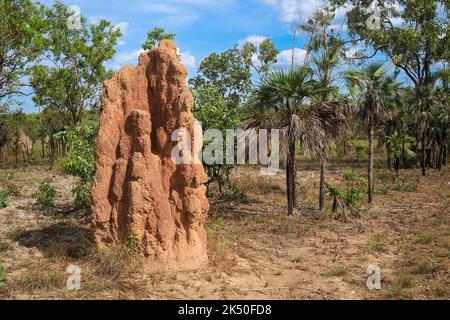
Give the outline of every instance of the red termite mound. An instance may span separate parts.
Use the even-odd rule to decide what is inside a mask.
[[[96,162],[96,173],[92,191],[95,238],[100,247],[110,243],[125,244],[131,241],[152,265],[175,269],[195,268],[207,262],[206,239],[204,224],[209,206],[205,193],[206,175],[202,164],[175,164],[171,157],[172,150],[177,143],[170,140],[175,129],[185,129],[194,137],[194,118],[191,112],[193,98],[185,83],[187,69],[178,61],[175,44],[164,39],[156,49],[140,54],[138,67],[128,65],[120,69],[111,80],[105,81],[101,101],[103,110],[100,119],[100,128],[95,150]]]

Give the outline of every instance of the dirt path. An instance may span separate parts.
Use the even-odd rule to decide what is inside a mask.
[[[131,268],[114,254],[106,257],[93,254],[88,218],[72,208],[71,186],[74,180],[55,171],[49,172],[43,168],[29,167],[8,177],[9,171],[0,171],[0,183],[11,180],[22,187],[21,195],[11,200],[10,206],[0,210],[0,257],[8,275],[7,285],[0,289],[0,298],[78,298],[215,299],[311,299],[450,298],[450,171],[432,172],[425,178],[419,176],[419,170],[402,171],[397,181],[381,170],[376,185],[386,185],[387,194],[378,193],[373,207],[362,206],[359,210],[361,218],[345,223],[333,220],[314,210],[317,201],[318,173],[313,171],[299,171],[299,213],[293,217],[286,217],[283,172],[274,177],[262,178],[255,174],[255,169],[245,168],[234,175],[234,180],[247,191],[247,200],[243,203],[213,204],[207,226],[209,245],[210,265],[203,270],[173,273],[139,273],[139,263]],[[54,207],[43,207],[35,204],[34,195],[38,181],[48,178],[60,192]],[[82,269],[82,290],[70,291],[65,288],[65,270],[68,264],[78,264]],[[366,285],[368,265],[377,265],[381,271],[381,290],[369,290]],[[339,168],[327,177],[332,183],[340,180]]]

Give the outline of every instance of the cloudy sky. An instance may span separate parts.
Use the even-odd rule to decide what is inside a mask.
[[[108,19],[120,28],[123,34],[117,46],[117,53],[113,60],[108,62],[109,67],[117,69],[126,64],[136,64],[138,55],[142,51],[141,46],[146,37],[146,31],[156,26],[161,27],[172,33],[176,33],[176,41],[183,63],[189,68],[189,76],[194,76],[201,59],[213,52],[220,52],[230,48],[244,41],[260,42],[266,37],[271,38],[280,52],[278,59],[280,66],[288,65],[290,60],[290,49],[292,45],[292,26],[300,20],[304,21],[319,7],[323,4],[323,0],[165,0],[63,0],[65,4],[79,6],[81,14],[92,22],[102,18]],[[304,54],[305,43],[304,36],[298,37],[296,54],[299,62]],[[346,10],[341,10],[337,14],[335,24],[341,25]],[[33,112],[34,106],[28,102],[23,105],[25,112]],[[54,1],[44,0],[43,4],[52,5]]]

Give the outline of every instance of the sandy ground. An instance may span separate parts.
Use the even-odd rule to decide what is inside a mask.
[[[245,202],[213,203],[207,224],[210,264],[205,269],[187,272],[146,273],[141,270],[139,260],[113,253],[105,256],[94,252],[88,215],[73,208],[71,189],[74,179],[59,172],[36,166],[15,170],[0,170],[0,187],[11,181],[22,187],[20,196],[12,198],[8,207],[0,210],[0,260],[7,273],[7,282],[0,290],[0,299],[202,299],[450,299],[450,169],[431,171],[427,177],[421,177],[419,170],[402,170],[396,181],[388,170],[377,169],[376,187],[385,186],[386,194],[377,192],[373,206],[363,205],[357,208],[361,218],[346,223],[334,220],[329,215],[331,199],[327,199],[327,210],[323,213],[317,211],[318,173],[313,163],[301,162],[298,172],[299,200],[296,216],[286,216],[284,177],[284,171],[273,177],[260,177],[256,168],[247,167],[235,172],[232,179],[247,191],[247,198]],[[38,182],[47,179],[59,190],[55,205],[45,207],[36,204],[35,198]],[[80,265],[82,272],[81,290],[71,291],[66,288],[66,269],[69,264]],[[381,273],[381,290],[369,290],[366,284],[369,264],[379,266]],[[329,183],[339,183],[344,169],[351,167],[347,162],[330,166],[328,177]],[[413,186],[417,186],[417,190],[397,190],[402,181]],[[363,165],[351,165],[363,174]]]

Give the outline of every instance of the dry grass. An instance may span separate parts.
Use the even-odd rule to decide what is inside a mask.
[[[12,220],[2,219],[12,211],[0,211],[0,222],[5,226],[1,234],[9,239],[0,239],[0,255],[4,259],[9,282],[0,291],[1,298],[27,297],[32,298],[177,299],[337,299],[377,299],[381,298],[402,299],[449,299],[450,218],[447,213],[450,200],[443,191],[447,187],[449,170],[444,175],[431,171],[427,177],[421,179],[419,170],[401,171],[399,180],[395,181],[387,170],[377,173],[376,186],[390,185],[388,192],[377,192],[373,206],[362,205],[359,209],[361,217],[345,223],[333,220],[329,214],[331,199],[327,198],[326,210],[322,213],[317,211],[318,179],[316,162],[300,161],[298,174],[299,194],[296,214],[291,217],[286,216],[285,191],[283,172],[274,177],[260,177],[255,168],[241,168],[231,179],[247,192],[248,200],[244,203],[213,203],[207,223],[209,266],[203,270],[180,272],[148,272],[144,270],[142,261],[132,248],[113,248],[103,251],[96,250],[91,240],[82,243],[73,237],[87,229],[89,221],[62,214],[41,219],[44,213],[30,206],[27,212],[34,220],[29,224],[19,224]],[[69,263],[79,265],[82,270],[82,288],[79,292],[65,290],[66,268]],[[369,291],[366,287],[367,266],[374,263],[374,258],[382,273],[382,289]],[[27,198],[27,193],[34,189],[27,186],[33,171],[27,171],[27,179],[17,172],[18,185],[24,186],[21,199],[13,199],[10,210],[18,209],[17,202]],[[350,164],[330,167],[326,180],[339,186],[344,170],[350,169]],[[419,192],[396,189],[402,180],[403,186],[416,185]],[[54,180],[62,190],[65,178],[56,174]],[[61,211],[66,205],[60,198],[55,210]],[[364,176],[366,170],[362,164],[361,169],[352,168]],[[56,228],[62,221],[66,224],[64,228]]]

